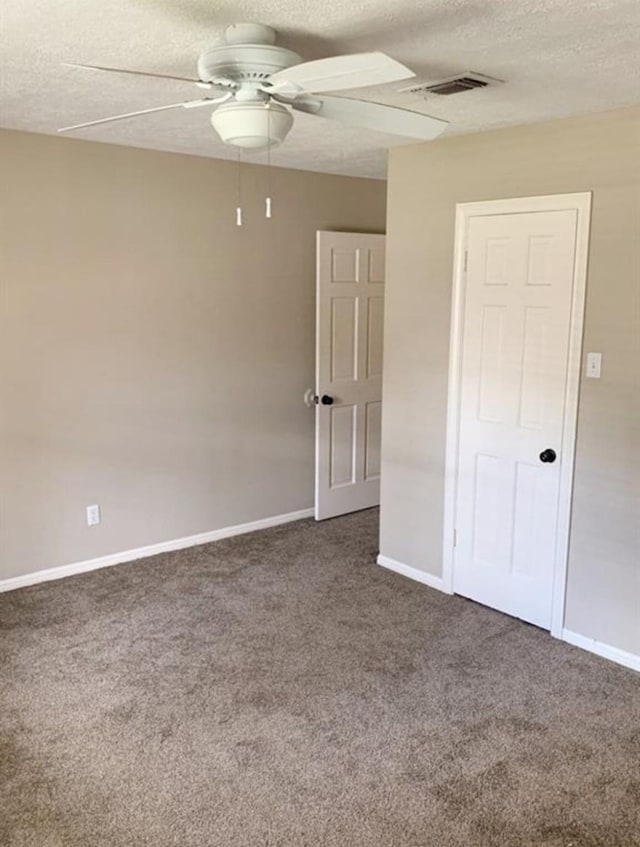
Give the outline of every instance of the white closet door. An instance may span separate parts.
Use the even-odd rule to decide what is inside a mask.
[[[550,629],[555,552],[557,537],[561,454],[575,257],[577,213],[576,209],[471,217],[468,226],[466,283],[461,378],[459,443],[454,556],[454,592],[545,628]]]

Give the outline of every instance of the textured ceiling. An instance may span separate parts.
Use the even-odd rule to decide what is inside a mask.
[[[406,83],[361,90],[351,95],[423,111],[451,122],[447,134],[466,133],[625,106],[640,101],[640,0],[332,0],[29,0],[3,0],[0,10],[2,60],[0,126],[53,134],[57,127],[200,96],[198,90],[187,84],[140,78],[109,76],[62,67],[68,61],[194,76],[197,54],[218,41],[227,24],[243,20],[266,22],[282,33],[279,42],[309,59],[373,49],[384,50],[416,71],[418,81],[436,80],[468,69],[506,80],[503,85],[444,98],[397,92]],[[347,128],[298,112],[294,129],[271,159],[276,165],[360,176],[385,177],[386,149],[394,139],[367,131]],[[172,111],[76,132],[73,137],[126,145],[223,158],[235,158],[236,152],[217,141],[208,121],[207,109]],[[264,154],[255,153],[247,159],[264,162]]]

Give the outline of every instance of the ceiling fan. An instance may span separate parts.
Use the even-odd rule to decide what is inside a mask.
[[[198,78],[190,78],[113,68],[65,63],[72,67],[97,71],[160,78],[191,83],[209,92],[205,97],[96,120],[62,128],[58,132],[67,132],[151,113],[180,108],[212,107],[211,123],[223,142],[236,147],[258,149],[278,144],[284,140],[293,125],[292,109],[350,125],[419,140],[431,140],[443,132],[448,122],[418,112],[368,101],[329,96],[324,93],[394,82],[416,76],[411,70],[382,52],[359,53],[303,62],[299,54],[275,44],[276,32],[268,26],[251,23],[237,23],[226,28],[224,43],[204,51],[198,58]]]

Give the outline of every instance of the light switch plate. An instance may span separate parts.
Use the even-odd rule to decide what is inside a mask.
[[[591,352],[587,354],[586,363],[586,378],[600,378],[601,372],[602,354],[597,352]]]
[[[101,517],[100,508],[98,504],[87,506],[86,510],[87,526],[91,527],[97,525],[101,522]]]

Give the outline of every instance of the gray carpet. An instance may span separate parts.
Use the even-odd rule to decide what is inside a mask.
[[[4,847],[464,847],[543,845],[558,847],[629,847],[640,844],[640,676],[552,639],[545,633],[460,598],[451,598],[376,567],[377,514],[372,510],[319,524],[307,521],[0,595],[2,683],[0,702],[2,724],[0,842]]]

